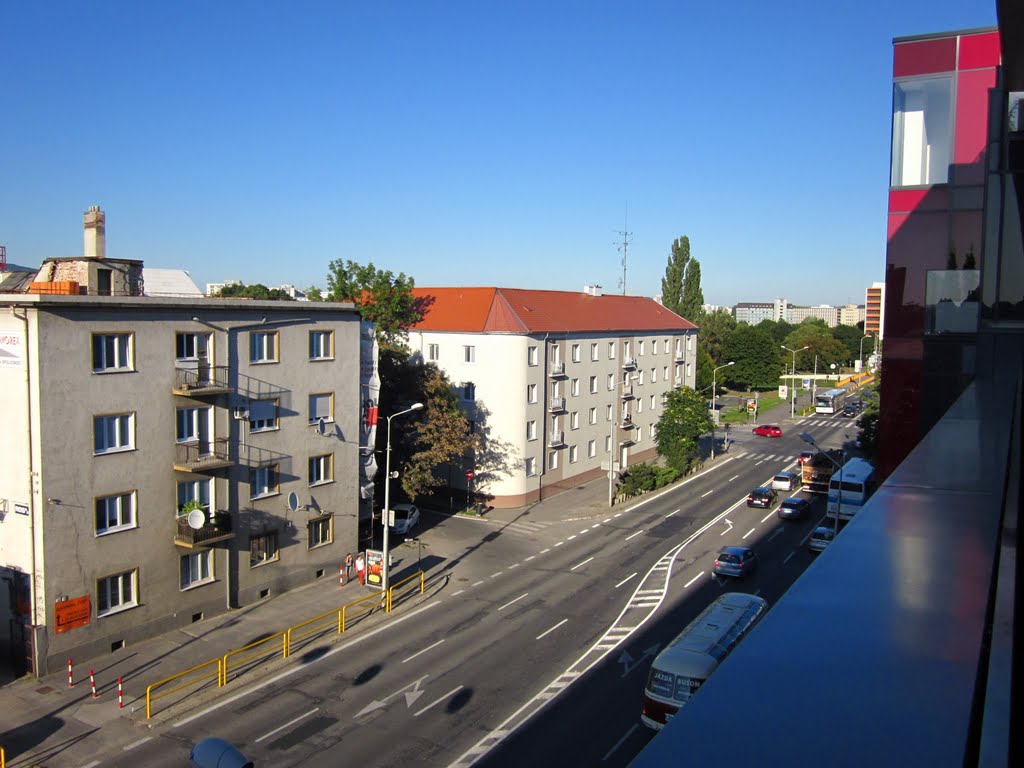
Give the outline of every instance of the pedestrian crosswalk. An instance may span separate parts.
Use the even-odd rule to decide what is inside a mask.
[[[773,461],[782,464],[787,464],[796,461],[797,457],[795,454],[743,451],[737,454],[737,458],[742,458],[748,460],[752,460],[758,463],[762,462]]]
[[[803,427],[807,426],[828,427],[833,427],[845,425],[849,420],[842,421],[836,418],[817,417],[815,418],[809,418],[801,420],[798,423]]]

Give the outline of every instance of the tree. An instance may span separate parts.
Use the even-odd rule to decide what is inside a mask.
[[[720,308],[706,315],[701,322],[698,337],[698,346],[706,351],[716,366],[723,363],[722,352],[723,346],[736,328],[737,324],[735,319],[729,310]]]
[[[308,300],[312,302],[320,302],[324,301],[321,289],[314,285],[306,289],[305,293]]]
[[[216,296],[224,298],[244,298],[260,300],[293,301],[292,297],[288,293],[277,288],[271,289],[264,285],[259,283],[250,285],[238,284],[224,285]]]
[[[757,326],[769,332],[775,342],[779,344],[785,343],[785,338],[792,333],[796,326],[782,319],[778,320],[764,320],[757,324]]]
[[[423,318],[425,310],[424,303],[413,296],[414,279],[402,273],[395,275],[389,270],[378,270],[372,263],[361,265],[350,260],[343,261],[339,259],[330,261],[327,279],[328,290],[327,301],[353,301],[365,319],[375,322],[378,341],[381,346],[404,346],[408,329]]]
[[[798,325],[783,343],[787,348],[800,350],[805,346],[809,348],[797,353],[797,370],[813,371],[815,357],[818,358],[818,372],[824,372],[833,362],[840,366],[848,359],[845,345],[833,338],[831,329],[823,322],[805,322]],[[788,369],[792,364],[792,353],[779,347],[779,360]]]
[[[876,379],[861,392],[864,406],[861,416],[857,419],[859,445],[866,458],[873,463],[877,464],[879,444],[880,393],[881,395],[880,375],[876,374]]]
[[[691,257],[686,269],[679,314],[697,325],[701,323],[704,313],[703,307],[704,299],[701,287],[701,271],[699,261]]]
[[[854,360],[858,359],[861,351],[861,345],[860,341],[864,336],[863,330],[855,326],[843,325],[839,325],[832,329],[834,338],[845,346],[847,350],[846,360]],[[867,349],[870,350],[869,339],[864,342]]]
[[[662,305],[681,316],[686,317],[682,311],[684,292],[684,283],[686,274],[687,264],[690,259],[690,245],[688,237],[684,235],[673,242],[662,282]]]
[[[698,392],[703,392],[711,387],[714,382],[714,370],[716,366],[715,362],[708,353],[708,352],[698,346],[697,357],[697,364],[695,384]],[[719,380],[718,385],[720,389],[723,381]]]
[[[776,345],[770,334],[764,329],[758,326],[754,327],[740,323],[723,349],[723,357],[728,361],[734,361],[736,364],[724,370],[728,384],[744,386],[749,391],[753,389],[769,389],[778,386],[781,369]]]
[[[711,432],[713,424],[705,397],[690,387],[682,387],[669,393],[657,425],[655,440],[658,454],[665,458],[668,465],[682,473],[688,472],[699,454],[698,448],[700,436]]]

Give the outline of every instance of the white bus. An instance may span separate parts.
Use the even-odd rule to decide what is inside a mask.
[[[757,596],[741,593],[726,593],[715,600],[693,621],[654,659],[645,688],[641,721],[650,728],[660,730],[696,692],[732,649],[758,621],[768,608],[768,602]]]
[[[859,458],[849,460],[831,476],[827,497],[826,516],[834,518],[838,515],[840,520],[848,520],[854,517],[875,490],[876,484],[874,467],[866,460]]]
[[[835,414],[841,412],[847,396],[847,390],[840,388],[836,388],[816,393],[815,399],[815,412],[825,414]]]

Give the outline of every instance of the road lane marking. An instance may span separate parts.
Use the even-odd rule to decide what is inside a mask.
[[[576,535],[572,535],[568,537],[567,540],[570,541],[576,538],[578,536]]]
[[[757,529],[752,528],[742,537],[744,540],[752,534]]]
[[[582,566],[588,563],[594,559],[593,555],[592,557],[589,558],[579,563],[571,568],[570,567],[570,571],[573,571]]]
[[[507,567],[510,570],[514,568],[519,567],[520,563],[515,563]]]
[[[465,590],[463,589],[457,590],[459,591],[454,592],[452,596],[456,596],[463,593]]]
[[[614,586],[618,588],[632,579],[637,576],[637,572],[634,572]]]
[[[458,692],[465,686],[459,685],[414,714],[414,717],[417,717],[442,701]]]
[[[763,523],[770,518],[775,514],[774,511],[769,511],[767,515],[763,518],[762,518],[760,522]]]
[[[526,597],[530,593],[523,593],[523,594],[498,608],[497,610],[500,611],[509,606]]]
[[[783,564],[789,563],[787,562],[796,554],[795,550],[790,552],[784,560]]]
[[[616,743],[605,755],[602,759],[602,761],[607,761],[610,756],[635,732],[638,727],[638,724],[634,723],[631,727]]]
[[[540,554],[544,554],[550,551],[550,548],[546,548],[542,550],[541,550]]]
[[[404,659],[401,663],[406,663],[423,654],[446,641],[443,637],[442,639],[423,649]]]
[[[502,575],[503,571],[498,571],[490,576],[491,579],[495,578],[501,575]]]
[[[784,531],[781,527],[777,527],[772,534],[770,534],[766,541],[770,542]]]
[[[548,634],[561,626],[566,623],[567,623],[568,619],[566,618],[561,621],[550,628],[534,639],[539,640]]]
[[[592,528],[590,529],[594,529],[598,528],[601,524],[602,523],[596,523],[590,527]]]
[[[475,582],[470,586],[473,587],[478,586],[484,583],[483,579]]]
[[[523,560],[526,562],[528,562],[534,559],[535,559],[536,555],[532,555],[527,557]],[[548,550],[544,550],[545,552]]]
[[[320,709],[317,707],[302,715],[301,715],[256,739],[254,743],[258,743],[268,738],[293,725],[303,719],[313,714]]]
[[[100,761],[96,760],[95,760],[81,767],[84,768],[96,768],[94,767],[100,765]]]
[[[154,738],[150,736],[141,739],[137,741],[122,747],[122,750],[126,752],[144,744]]]
[[[621,517],[620,516],[624,513],[619,512],[612,516],[615,518]]]
[[[702,494],[700,498],[703,498],[714,493],[715,488],[707,492],[703,494]]]
[[[734,475],[736,476],[731,477],[728,482],[738,479],[739,475]]]
[[[700,578],[704,575],[705,571],[701,571],[689,581],[684,585],[684,589],[689,587]]]
[[[605,524],[611,522],[612,518],[608,518],[603,521],[601,521]]]
[[[563,545],[566,542],[562,541],[558,541],[554,546],[554,547],[558,547]]]
[[[625,542],[643,533],[644,531],[645,530],[641,529],[636,532],[630,535],[625,538]]]
[[[666,515],[665,516],[666,519],[671,517],[678,513],[681,510],[676,510],[672,512],[671,512]]]

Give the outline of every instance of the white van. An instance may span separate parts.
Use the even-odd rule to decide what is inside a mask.
[[[771,486],[774,490],[791,491],[799,488],[801,484],[801,476],[795,472],[787,471],[776,474],[773,478]]]

